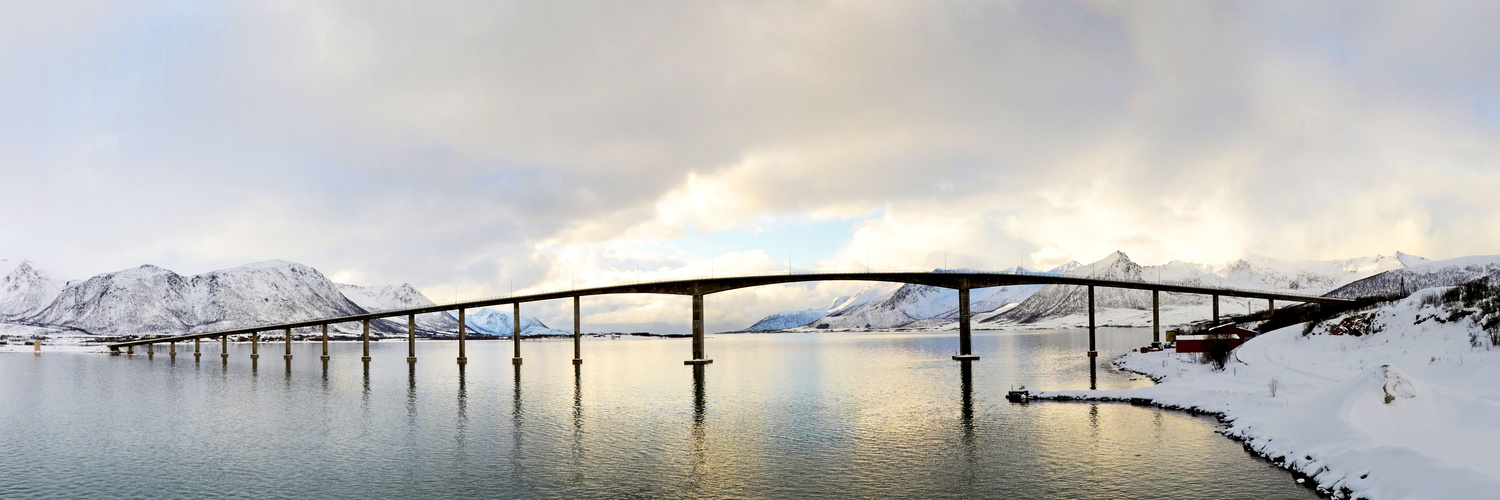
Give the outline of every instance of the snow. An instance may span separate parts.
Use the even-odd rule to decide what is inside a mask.
[[[25,317],[37,312],[51,303],[61,292],[66,282],[60,275],[37,267],[34,263],[27,261],[0,260],[0,319],[7,320]]]
[[[890,283],[879,283],[868,286],[855,295],[837,298],[828,309],[815,308],[775,313],[759,320],[743,331],[776,331],[801,328],[806,329],[850,330],[904,328],[941,328],[956,321],[958,310],[958,295],[956,290],[922,285]],[[970,293],[971,313],[976,315],[993,314],[1023,301],[1042,288],[1039,284],[973,289]],[[1079,267],[1076,261],[1040,274],[1059,275]],[[973,272],[967,269],[939,269],[934,272]],[[1002,273],[1031,272],[1020,268],[1010,268]]]
[[[348,299],[367,311],[376,312],[430,306],[435,304],[424,295],[409,284],[381,286],[364,286],[348,284],[337,284],[338,290]],[[456,318],[446,313],[430,313],[416,316],[416,326],[419,333],[427,336],[436,335],[453,335],[457,333],[458,323]],[[389,321],[405,323],[399,319]]]
[[[473,330],[483,334],[508,337],[513,335],[514,325],[511,312],[488,308],[465,310],[465,325]],[[567,332],[550,328],[536,318],[521,314],[521,329],[523,337],[527,336],[544,335],[548,336],[563,335],[571,336],[571,332]]]
[[[1304,336],[1301,325],[1276,330],[1249,340],[1237,350],[1223,371],[1214,371],[1191,356],[1168,352],[1130,353],[1114,361],[1118,366],[1160,380],[1159,385],[1128,391],[1042,392],[1043,398],[1072,397],[1099,399],[1147,398],[1159,405],[1221,414],[1228,426],[1222,433],[1246,441],[1247,447],[1309,477],[1321,490],[1340,496],[1380,499],[1417,498],[1500,498],[1500,374],[1500,348],[1470,342],[1476,327],[1467,319],[1442,323],[1443,311],[1421,305],[1421,298],[1443,289],[1427,289],[1401,301],[1363,314],[1373,315],[1371,332],[1361,336],[1329,335],[1327,325],[1344,319],[1335,317]]]

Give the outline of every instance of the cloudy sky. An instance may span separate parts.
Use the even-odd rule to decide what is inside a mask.
[[[1050,266],[1122,250],[1139,262],[1224,262],[1249,253],[1289,259],[1325,259],[1405,252],[1436,258],[1500,252],[1500,3],[1384,2],[566,2],[131,2],[0,2],[0,258],[25,258],[75,279],[150,263],[188,274],[275,258],[310,264],[339,281],[364,284],[412,283],[438,302],[635,279],[813,269]],[[710,298],[710,329],[738,329],[771,311],[820,305],[837,287],[809,285],[743,291]],[[601,298],[585,305],[590,325],[686,330],[686,298]],[[535,306],[543,320],[563,318],[562,304]]]

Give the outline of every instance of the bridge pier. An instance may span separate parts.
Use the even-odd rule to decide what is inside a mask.
[[[324,324],[320,326],[322,335],[321,340],[322,353],[319,360],[326,361],[330,360],[328,340],[329,342],[328,331],[328,324]]]
[[[366,319],[362,321],[362,334],[363,354],[361,360],[366,363],[371,360],[369,346],[370,339],[369,328],[370,320]]]
[[[574,331],[573,337],[574,351],[573,365],[581,365],[583,361],[581,357],[581,333],[580,310],[580,296],[573,296],[573,309]]]
[[[154,344],[150,343],[148,343],[147,345],[146,343],[147,350],[147,354],[148,358],[154,357]]]
[[[692,328],[692,359],[685,361],[685,365],[699,366],[712,363],[712,359],[707,359],[704,353],[704,327],[703,294],[694,294],[692,297],[692,313],[693,317]]]
[[[1152,348],[1161,348],[1160,333],[1159,308],[1159,290],[1152,290],[1152,321],[1153,335]]]
[[[1089,359],[1090,375],[1090,390],[1096,389],[1096,381],[1097,359],[1098,353],[1096,349],[1096,329],[1095,306],[1095,294],[1093,285],[1088,285],[1088,330],[1089,350],[1087,354]]]
[[[286,328],[284,331],[285,348],[284,359],[290,361],[293,357],[292,352],[292,332],[291,328]]]
[[[201,339],[194,339],[194,354],[195,360],[200,359],[202,355],[201,350]]]
[[[953,360],[965,362],[978,360],[980,357],[971,353],[970,288],[958,288],[959,330],[959,354],[952,357]]]
[[[1212,294],[1212,324],[1215,325],[1218,323],[1220,315],[1219,312],[1219,294]]]
[[[133,349],[133,345],[131,346],[127,346],[126,349],[126,354],[129,355],[133,355],[134,353]]]
[[[418,360],[415,355],[415,315],[408,315],[408,357],[407,359],[408,363],[414,363]]]
[[[1268,299],[1268,313],[1270,313],[1274,314],[1275,308],[1275,299]]]
[[[465,321],[465,310],[462,308],[458,308],[458,320],[459,326],[458,337],[459,351],[457,361],[458,365],[463,365],[467,363],[467,359],[465,353],[465,332],[466,328]]]
[[[175,344],[177,343],[174,341],[169,343],[169,358],[175,359],[176,354]],[[40,346],[39,342],[37,345]]]
[[[258,344],[259,336],[258,332],[253,332],[251,337],[252,343],[252,347],[251,360],[258,360],[259,356],[258,351]]]
[[[513,306],[513,348],[514,352],[512,361],[514,365],[522,365],[521,344],[520,345],[521,337],[520,302],[514,302]]]
[[[221,359],[227,360],[229,356],[227,349],[227,335],[221,337]]]

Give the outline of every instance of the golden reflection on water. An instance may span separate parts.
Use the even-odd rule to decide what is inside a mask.
[[[400,368],[406,345],[374,348],[375,364],[354,365],[356,345],[335,345],[335,361],[312,364],[312,344],[280,385],[260,387],[240,356],[214,380],[212,412],[233,430],[201,433],[180,426],[164,428],[192,439],[181,464],[204,464],[204,456],[234,458],[225,470],[257,469],[254,487],[270,496],[303,495],[541,497],[738,497],[845,496],[865,497],[1174,498],[1164,486],[1230,484],[1254,462],[1197,418],[1130,405],[1046,402],[1015,406],[1002,398],[1005,391],[1023,383],[1033,389],[1080,388],[1090,383],[1087,357],[1072,338],[1039,334],[984,333],[974,337],[982,362],[950,361],[952,338],[924,333],[710,336],[711,365],[683,367],[687,341],[652,339],[592,342],[588,366],[572,365],[571,342],[535,342],[524,379],[502,343],[474,343],[468,367],[445,363]],[[183,391],[156,405],[193,403],[193,381],[162,377],[167,364],[134,363],[140,376]],[[1106,366],[1096,368],[1099,387],[1116,389],[1140,384]],[[1228,479],[1179,468],[1183,460],[1235,469]],[[452,344],[418,344],[424,358],[439,360]],[[141,484],[190,495],[207,492],[148,480]],[[1194,498],[1233,497],[1221,489]],[[130,410],[112,406],[111,415],[131,415]],[[153,394],[134,386],[130,394]]]

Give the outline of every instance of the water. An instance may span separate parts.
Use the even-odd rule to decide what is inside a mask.
[[[418,343],[418,364],[408,366],[404,341],[375,342],[367,370],[354,343],[335,344],[325,370],[317,344],[296,344],[290,368],[281,358],[283,344],[263,344],[259,364],[251,364],[248,345],[231,345],[229,363],[220,363],[217,344],[205,343],[201,363],[184,343],[174,363],[160,349],[155,358],[62,353],[0,355],[0,498],[374,498],[515,497],[702,498],[741,497],[1086,498],[1316,498],[1284,472],[1250,456],[1236,443],[1214,433],[1215,420],[1130,405],[1051,402],[1016,405],[1002,398],[1013,385],[1053,389],[1088,388],[1086,332],[977,332],[974,351],[983,357],[966,376],[952,359],[956,335],[923,333],[727,335],[709,337],[706,348],[714,363],[699,371],[681,364],[691,350],[687,339],[586,339],[583,365],[575,372],[570,341],[523,342],[524,366],[510,365],[510,342],[469,342],[469,366],[460,371],[452,342]],[[1101,357],[1149,342],[1148,330],[1101,330]],[[1102,390],[1151,384],[1116,370],[1100,369],[1098,384]]]

